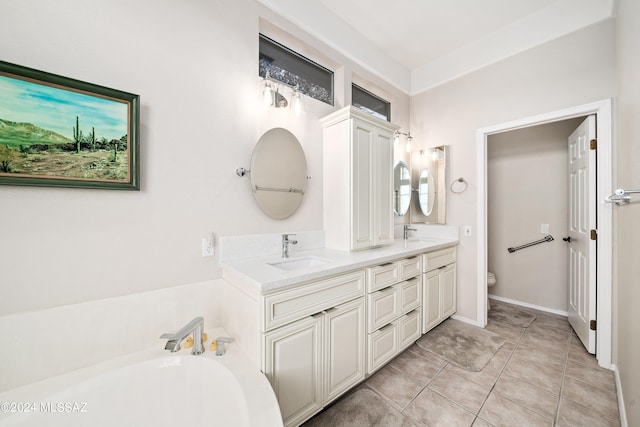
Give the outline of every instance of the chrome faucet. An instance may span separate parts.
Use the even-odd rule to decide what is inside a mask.
[[[408,232],[411,231],[417,231],[417,229],[415,228],[410,228],[410,225],[405,224],[404,227],[404,233],[403,237],[405,241],[406,240],[408,239]]]
[[[203,317],[197,317],[191,321],[175,333],[163,333],[160,338],[168,340],[166,344],[165,349],[175,353],[181,349],[180,344],[189,334],[193,333],[193,346],[191,354],[195,355],[199,355],[204,352],[203,333],[203,324],[204,322]]]
[[[295,236],[295,234],[282,234],[282,257],[284,258],[288,258],[289,256],[289,244],[291,244],[295,245],[299,242],[296,240],[289,240],[290,236]]]
[[[225,343],[230,343],[234,341],[234,339],[229,337],[218,337],[216,340],[216,356],[221,356],[225,354],[226,352]]]

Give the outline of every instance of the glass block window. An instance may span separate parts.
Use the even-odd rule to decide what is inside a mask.
[[[391,121],[390,114],[390,103],[366,90],[354,84],[352,86],[352,105],[367,112],[372,115],[387,121]]]
[[[334,101],[333,80],[333,72],[267,37],[260,33],[259,38],[259,75],[264,78],[268,72],[270,78],[293,88],[297,86],[301,93],[331,105]]]

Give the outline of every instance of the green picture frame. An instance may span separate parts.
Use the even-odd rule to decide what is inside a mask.
[[[0,185],[8,185],[133,190],[140,190],[139,96],[125,92],[45,72],[6,62],[0,60]]]

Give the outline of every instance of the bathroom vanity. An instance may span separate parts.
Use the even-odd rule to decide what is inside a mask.
[[[279,402],[284,424],[288,426],[300,425],[328,404],[378,370],[432,328],[455,312],[456,306],[455,262],[457,239],[395,239],[392,245],[358,252],[339,251],[323,248],[296,252],[291,258],[259,257],[221,261],[226,288],[223,292],[223,298],[233,310],[223,313],[227,329],[269,379]]]

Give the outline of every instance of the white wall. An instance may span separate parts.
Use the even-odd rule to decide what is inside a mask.
[[[640,266],[638,255],[640,251],[640,208],[639,195],[634,195],[634,203],[615,208],[615,220],[617,249],[616,254],[614,298],[614,314],[618,314],[614,322],[614,363],[618,365],[622,386],[623,396],[629,426],[640,425],[640,366],[638,362],[640,354],[640,311],[637,307],[640,302]],[[640,36],[640,3],[634,0],[619,0],[617,36],[618,62],[618,139],[616,187],[627,189],[640,189],[640,102],[640,52],[637,47]]]
[[[464,177],[469,183],[468,190],[461,194],[448,193],[447,224],[475,226],[478,201],[476,195],[476,129],[612,97],[615,93],[615,21],[608,20],[520,54],[415,96],[411,100],[411,130],[416,148],[450,144],[448,177]],[[458,252],[458,315],[473,321],[477,320],[476,293],[476,234],[470,237],[462,236]]]
[[[488,139],[487,166],[488,176],[487,186],[488,210],[488,269],[498,277],[496,285],[490,289],[490,294],[563,312],[567,312],[567,271],[566,244],[561,238],[567,236],[568,214],[567,139],[583,119],[573,119],[491,135]],[[506,249],[541,239],[551,233],[555,240],[510,253]],[[549,233],[540,233],[540,224],[550,224]]]
[[[221,277],[216,258],[200,257],[200,238],[210,231],[219,236],[315,230],[322,230],[322,130],[317,119],[340,107],[350,89],[352,72],[386,92],[394,106],[394,122],[408,128],[408,97],[351,63],[252,0],[187,0],[178,2],[165,0],[63,0],[56,2],[38,0],[2,1],[0,17],[0,51],[2,60],[141,95],[141,192],[129,192],[0,186],[0,315],[44,308],[211,280]],[[304,115],[296,120],[289,111],[263,110],[258,100],[258,33],[262,16],[326,54],[337,65],[336,88],[338,102],[334,108],[306,97]],[[277,125],[290,129],[305,149],[311,180],[301,208],[291,217],[282,221],[268,219],[258,208],[252,197],[248,179],[235,176],[235,167],[248,167],[253,146],[262,133]]]

